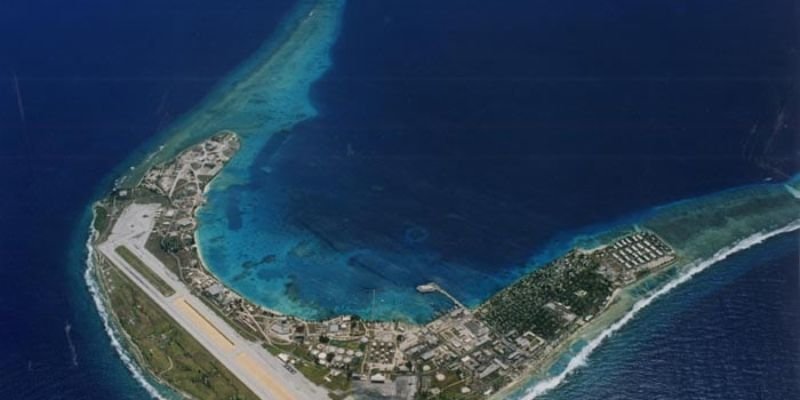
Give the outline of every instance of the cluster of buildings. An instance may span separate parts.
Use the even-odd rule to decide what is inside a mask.
[[[394,325],[391,323],[376,323],[371,325],[371,337],[366,336],[361,339],[362,343],[367,344],[367,352],[368,356],[365,368],[371,373],[392,372],[398,367],[407,368],[401,365],[403,360],[402,354],[398,351],[397,342],[397,332],[391,327],[387,327],[387,325]]]
[[[544,340],[529,331],[519,335],[515,332],[504,336],[499,335],[471,311],[465,308],[459,307],[426,325],[410,330],[398,347],[412,363],[416,374],[420,376],[419,389],[423,395],[435,397],[441,395],[444,390],[450,390],[465,396],[486,396],[503,386],[524,370],[533,354],[538,354]]]
[[[190,148],[179,155],[172,162],[155,166],[148,170],[138,186],[157,195],[166,200],[165,210],[159,215],[155,231],[161,241],[160,246],[173,253],[194,245],[194,232],[197,224],[194,212],[205,201],[204,188],[230,159],[240,147],[238,138],[232,133],[222,133]]]
[[[164,206],[156,217],[156,223],[148,241],[148,249],[155,254],[195,291],[213,302],[226,313],[233,313],[237,310],[254,312],[257,308],[247,304],[240,296],[223,285],[201,265],[194,241],[194,235],[197,224],[194,211],[205,202],[204,188],[239,149],[239,140],[235,134],[228,132],[219,134],[182,152],[172,162],[154,166],[147,171],[138,187],[158,196]]]
[[[333,373],[338,374],[352,366],[365,356],[363,351],[354,349],[327,344],[318,343],[314,346],[311,346],[310,354],[316,359],[319,365],[324,366],[329,366],[331,369],[338,370]]]
[[[195,205],[203,201],[202,189],[224,166],[238,149],[240,145],[237,136],[231,132],[225,132],[217,135],[197,145],[193,146],[179,155],[171,162],[153,167],[145,174],[140,185],[155,192],[163,195],[171,199],[175,198],[179,201],[196,200]],[[182,189],[187,191],[182,195],[176,195],[176,191]],[[191,193],[195,196],[186,196]]]
[[[279,357],[290,371],[310,367],[322,372],[324,383],[344,382],[355,393],[388,398],[433,398],[443,395],[465,398],[479,398],[490,395],[521,375],[555,348],[565,335],[587,322],[596,310],[608,303],[610,286],[622,286],[675,259],[675,252],[655,234],[644,232],[630,234],[605,247],[588,252],[574,251],[555,261],[537,276],[530,276],[497,295],[478,310],[471,311],[435,284],[420,285],[417,289],[422,293],[440,292],[452,300],[456,308],[424,326],[395,322],[371,322],[348,316],[340,316],[323,321],[306,321],[270,310],[250,302],[224,286],[202,264],[193,239],[196,226],[195,211],[204,201],[203,189],[238,149],[240,143],[233,133],[225,133],[192,147],[167,164],[150,168],[139,186],[166,199],[165,211],[157,216],[152,245],[160,248],[153,252],[170,265],[187,285],[208,300],[234,324],[280,350]]]
[[[135,190],[138,197],[162,203],[164,209],[156,217],[156,223],[147,243],[148,250],[157,256],[194,291],[231,319],[254,332],[257,336],[268,337],[269,322],[276,318],[282,318],[281,314],[253,304],[225,286],[213,275],[206,270],[200,259],[194,239],[197,224],[195,212],[205,201],[204,189],[239,149],[241,143],[233,132],[224,132],[187,149],[170,162],[154,166],[148,170]],[[293,331],[283,338],[288,341],[294,340]]]
[[[676,255],[670,246],[653,233],[649,232],[639,232],[624,237],[607,246],[599,251],[602,261],[601,271],[613,282],[617,282],[622,285],[632,282],[643,274],[666,265],[675,260]]]

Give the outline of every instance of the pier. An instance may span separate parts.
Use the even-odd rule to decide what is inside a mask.
[[[416,287],[417,291],[424,294],[429,293],[439,292],[453,302],[457,307],[464,309],[468,308],[457,299],[442,288],[435,282],[428,282],[430,283],[423,284]]]

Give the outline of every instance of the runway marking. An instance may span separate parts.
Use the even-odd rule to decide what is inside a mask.
[[[216,327],[201,314],[190,304],[182,297],[181,297],[173,302],[177,309],[187,316],[194,323],[196,327],[200,329],[221,348],[231,353],[236,350],[236,344],[226,336]]]
[[[260,383],[267,387],[272,394],[276,396],[277,399],[282,399],[291,400],[295,398],[286,391],[283,385],[278,382],[269,374],[260,367],[256,361],[248,354],[243,352],[236,357],[236,362],[249,372],[250,374],[258,379]]]

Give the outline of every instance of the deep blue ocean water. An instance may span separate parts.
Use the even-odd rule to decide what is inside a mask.
[[[501,7],[481,1],[407,2],[350,2],[333,56],[333,66],[315,86],[311,95],[321,115],[294,128],[285,140],[267,145],[241,184],[211,194],[210,206],[203,214],[204,255],[223,278],[247,296],[280,310],[315,318],[343,312],[383,318],[409,318],[424,322],[447,305],[438,298],[415,294],[414,286],[434,280],[467,304],[476,304],[527,270],[526,263],[544,253],[559,253],[568,242],[552,242],[589,226],[597,228],[650,207],[743,184],[781,178],[796,171],[797,36],[792,1],[718,3],[711,1],[676,2],[672,1],[557,2],[505,1]],[[258,262],[268,256],[277,256],[272,264]]]
[[[550,400],[579,399],[794,399],[800,395],[800,277],[798,245],[800,236],[794,233],[781,236],[749,251],[737,254],[697,276],[685,286],[680,286],[640,315],[590,357],[588,367],[577,370],[559,389],[540,398]]]
[[[134,381],[111,346],[83,279],[89,222],[86,215],[91,202],[105,191],[121,163],[170,121],[197,103],[216,82],[262,44],[292,5],[292,1],[239,1],[234,5],[211,1],[103,1],[0,1],[0,156],[0,239],[0,399],[145,399],[147,393]],[[77,362],[74,366],[65,327],[69,322]],[[17,83],[24,112],[18,108]]]
[[[282,145],[264,152],[253,167],[257,179],[229,191],[244,207],[221,210],[248,230],[279,224],[287,248],[319,255],[291,265],[317,270],[346,267],[355,271],[335,283],[296,268],[290,293],[316,309],[341,304],[339,311],[368,312],[373,292],[387,309],[406,305],[408,287],[433,278],[467,301],[476,301],[518,274],[519,266],[549,248],[552,239],[659,204],[795,172],[797,49],[796,13],[792,1],[626,1],[600,2],[510,1],[501,7],[484,2],[352,1],[348,6],[332,69],[316,86],[312,97],[322,116],[297,127]],[[258,47],[289,8],[290,1],[220,3],[208,1],[132,2],[87,0],[73,4],[43,0],[0,3],[0,174],[5,188],[0,196],[0,311],[0,399],[146,398],[112,349],[83,282],[87,207],[115,176],[109,174],[159,130],[199,101],[215,82]],[[554,398],[735,398],[799,398],[797,236],[783,236],[712,269],[655,304],[605,346]],[[440,303],[425,300],[414,317],[425,318]],[[311,238],[312,245],[296,248],[298,238]],[[263,225],[253,225],[247,214],[262,216]],[[269,243],[264,252],[282,245]]]

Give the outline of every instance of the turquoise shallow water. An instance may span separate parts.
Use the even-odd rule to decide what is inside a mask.
[[[748,250],[733,255],[668,293],[639,314],[587,358],[585,367],[577,369],[563,380],[558,388],[536,398],[555,400],[562,399],[639,399],[643,398],[666,399],[783,399],[794,398],[800,391],[797,379],[800,356],[800,323],[797,256],[799,238],[797,232],[778,236]],[[520,391],[512,398],[530,399],[535,383]],[[553,374],[564,368],[576,353],[566,355],[553,369]]]
[[[235,6],[221,7],[219,1],[142,1],[92,0],[69,2],[50,0],[4,0],[0,14],[0,112],[0,176],[5,185],[0,195],[1,260],[0,273],[0,353],[0,398],[9,400],[98,399],[140,400],[152,398],[132,376],[112,346],[85,280],[91,202],[107,194],[114,179],[126,173],[129,165],[142,159],[138,146],[149,153],[166,137],[153,138],[176,116],[189,111],[217,82],[257,49],[291,7],[293,0],[238,1]]]
[[[260,95],[272,88],[270,80],[250,79],[246,70],[239,76],[252,84],[224,105],[223,125],[214,120],[221,113],[204,105],[199,121],[242,133],[246,148],[212,186],[207,206],[201,210],[200,244],[208,266],[230,286],[270,308],[313,319],[344,313],[370,318],[426,321],[450,305],[441,297],[416,294],[414,285],[434,280],[468,304],[475,305],[501,287],[578,243],[589,247],[602,242],[608,233],[640,225],[658,231],[691,260],[703,261],[741,239],[780,228],[800,215],[795,199],[781,185],[753,185],[704,197],[698,195],[770,178],[738,156],[741,150],[730,137],[756,136],[748,122],[727,119],[742,108],[754,114],[773,112],[761,109],[765,88],[754,84],[729,88],[718,79],[711,89],[697,75],[731,73],[727,64],[683,72],[683,83],[666,89],[612,78],[562,81],[543,71],[505,86],[496,82],[509,71],[488,69],[493,79],[471,79],[465,69],[445,69],[454,79],[426,76],[425,67],[398,58],[397,63],[412,72],[407,77],[392,69],[376,69],[358,48],[379,48],[389,61],[396,38],[411,39],[410,25],[393,25],[394,18],[410,21],[418,16],[388,12],[381,20],[359,3],[344,13],[344,43],[307,41],[311,50],[287,54],[294,68],[267,70],[292,76],[275,87],[282,96]],[[651,116],[622,125],[616,120],[637,113],[613,109],[619,103],[642,106],[637,112]],[[644,54],[643,74],[662,74],[656,54]],[[558,116],[545,124],[529,118],[520,105]],[[593,129],[566,124],[576,115],[596,107],[587,117]],[[597,104],[568,106],[588,92]],[[695,112],[704,104],[716,104],[715,116]],[[746,101],[732,105],[721,100],[730,97],[729,89]],[[562,97],[529,98],[522,94],[542,91]],[[552,375],[574,362],[573,354],[567,354]],[[491,98],[492,107],[475,109],[484,97]],[[596,70],[574,72],[581,76],[609,73]],[[543,81],[554,87],[519,86]],[[585,146],[570,148],[577,136]],[[313,74],[304,75],[302,66],[312,66]],[[664,123],[654,129],[648,117]],[[714,155],[699,150],[713,145]],[[189,117],[187,127],[200,127]],[[716,118],[719,124],[709,127],[707,121]],[[361,32],[355,46],[352,32]],[[651,109],[668,110],[652,116]],[[419,37],[435,38],[430,31]],[[414,51],[427,49],[419,42]],[[365,32],[359,24],[373,25]]]
[[[290,2],[239,2],[222,10],[217,2],[11,1],[0,12],[1,81],[0,120],[5,145],[0,150],[0,172],[7,186],[0,198],[4,235],[1,308],[3,312],[0,397],[10,399],[148,399],[111,346],[84,281],[88,203],[110,186],[103,178],[118,165],[111,180],[166,142],[155,162],[220,128],[235,129],[245,137],[247,149],[210,195],[206,247],[236,252],[238,243],[221,239],[239,223],[239,242],[247,240],[248,220],[263,222],[277,233],[255,237],[242,250],[258,256],[297,248],[293,273],[283,273],[267,262],[250,268],[272,271],[248,284],[254,299],[314,315],[354,310],[368,316],[426,318],[446,303],[440,298],[415,299],[411,283],[442,278],[453,292],[472,303],[522,272],[529,257],[535,266],[569,248],[574,236],[607,230],[607,223],[636,210],[771,177],[754,164],[775,162],[765,139],[773,136],[777,115],[783,114],[789,130],[797,128],[793,104],[784,87],[795,82],[796,17],[792,0],[721,3],[716,1],[506,2],[397,2],[351,1],[342,20],[335,6],[321,40],[303,40],[307,57],[262,66],[310,11],[313,2],[302,2],[272,40],[266,39]],[[723,264],[656,304],[604,348],[552,398],[682,399],[798,398],[797,324],[796,243],[787,235],[777,247],[769,243],[745,253],[733,265]],[[523,229],[495,254],[497,262],[475,263],[452,255],[499,245],[474,232],[481,225],[497,232],[513,232],[515,218],[548,234]],[[368,249],[331,254],[310,229],[297,228],[303,220],[335,244],[366,236],[386,239],[357,245]],[[222,256],[211,266],[233,280],[246,257]],[[521,208],[503,194],[529,188],[535,201]],[[456,176],[461,169],[478,190],[470,191],[436,178]],[[481,214],[493,217],[443,230],[441,222]],[[309,122],[280,142],[269,138],[303,120]],[[778,131],[772,150],[797,148]],[[433,205],[439,220],[407,213]],[[197,101],[226,72],[233,71],[205,101]],[[239,69],[233,68],[265,39],[269,42]],[[340,26],[353,29],[328,52]],[[525,184],[500,187],[491,183],[522,178]],[[264,193],[237,197],[237,185]],[[367,231],[352,209],[376,223]],[[358,255],[369,268],[349,265],[349,255]],[[618,154],[603,143],[633,144]],[[519,141],[504,132],[537,132]],[[247,75],[262,68],[269,73],[249,82]],[[646,196],[634,199],[625,187],[639,188]],[[486,154],[479,158],[464,144],[472,143]],[[581,52],[563,52],[564,46],[585,46]],[[292,274],[304,283],[286,286]],[[147,143],[118,166],[142,141]],[[442,238],[460,238],[442,247]],[[562,196],[578,188],[582,196]],[[452,160],[445,168],[433,159]],[[20,116],[19,94],[27,112]],[[519,174],[540,171],[535,179]],[[620,170],[637,171],[634,179]],[[620,225],[642,219],[634,215]]]
[[[270,101],[248,103],[246,121],[264,119],[266,128],[249,131],[244,154],[216,181],[201,215],[200,240],[207,263],[222,279],[248,297],[271,308],[311,318],[351,312],[369,318],[427,320],[449,305],[441,297],[417,295],[414,286],[434,280],[468,305],[475,305],[522,274],[569,249],[579,235],[590,241],[593,235],[639,223],[660,210],[654,207],[771,177],[742,155],[741,141],[748,141],[747,153],[759,148],[762,134],[753,124],[774,118],[770,85],[740,78],[758,73],[780,80],[793,64],[787,59],[770,66],[754,59],[703,58],[700,64],[694,50],[676,54],[671,65],[662,63],[663,52],[652,44],[686,43],[693,34],[721,52],[732,52],[731,34],[754,23],[772,24],[772,9],[751,6],[713,11],[726,15],[727,24],[708,24],[708,3],[683,11],[663,2],[649,6],[628,6],[623,13],[606,6],[548,8],[548,13],[530,13],[530,5],[518,1],[490,10],[477,4],[454,8],[451,3],[387,5],[352,1],[344,11],[340,35],[333,47],[311,47],[327,54],[324,74],[311,76],[312,81],[291,79],[281,86],[293,103],[311,110],[289,123],[291,114],[276,110],[287,125],[275,132]],[[619,37],[630,37],[630,26],[617,21],[647,21],[652,25],[636,34],[640,40],[618,41]],[[770,41],[785,25],[769,25],[775,29],[759,32],[760,43],[771,43],[783,55],[783,44]],[[559,18],[585,28],[567,33],[550,22]],[[239,125],[238,108],[226,108],[226,121]],[[582,43],[580,56],[564,54],[560,49]],[[731,237],[721,237],[720,246],[749,232],[732,232]],[[451,45],[470,42],[470,50]]]
[[[782,184],[763,184],[744,187],[652,208],[611,222],[565,232],[545,245],[524,263],[515,268],[501,269],[491,274],[456,264],[445,264],[429,249],[405,237],[401,239],[406,251],[392,253],[360,248],[358,243],[343,250],[321,240],[318,235],[287,223],[288,198],[263,188],[229,187],[223,192],[213,192],[203,218],[204,256],[213,270],[230,285],[249,297],[271,308],[309,318],[318,318],[351,313],[367,318],[386,319],[409,319],[423,323],[452,305],[441,296],[421,295],[414,290],[416,285],[431,281],[438,282],[467,304],[477,305],[500,288],[575,246],[591,248],[620,233],[637,227],[655,230],[679,249],[686,262],[711,258],[719,250],[749,236],[781,228],[800,216],[800,204]],[[219,214],[219,206],[226,207],[224,214]]]

